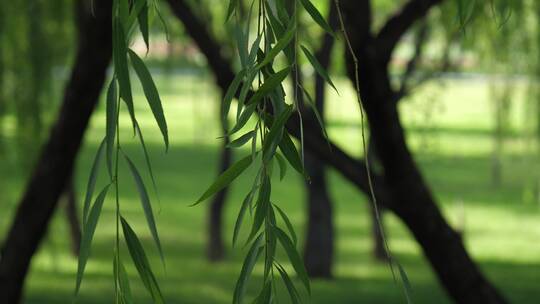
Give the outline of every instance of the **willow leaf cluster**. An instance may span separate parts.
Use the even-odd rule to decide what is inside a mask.
[[[301,114],[299,106],[296,101],[299,94],[308,93],[298,84],[299,60],[299,48],[312,66],[331,86],[335,87],[328,74],[307,47],[300,45],[298,34],[298,15],[304,11],[324,30],[333,35],[332,29],[314,5],[308,0],[289,1],[277,0],[251,0],[246,13],[241,7],[244,3],[238,0],[230,0],[227,12],[227,20],[234,23],[236,42],[241,68],[226,93],[223,101],[221,114],[225,120],[231,115],[235,117],[235,123],[225,136],[236,136],[228,145],[231,148],[239,148],[249,144],[251,152],[222,173],[194,204],[200,203],[230,184],[252,166],[256,166],[256,176],[240,207],[233,233],[233,245],[239,243],[240,234],[245,217],[249,213],[252,219],[244,244],[248,249],[233,295],[233,303],[244,303],[247,286],[257,261],[263,260],[263,282],[254,303],[276,303],[277,284],[281,280],[289,294],[292,303],[302,302],[302,297],[283,264],[276,254],[278,247],[283,249],[289,262],[302,283],[304,289],[310,294],[310,283],[302,260],[297,250],[297,238],[291,222],[286,214],[272,198],[272,182],[274,163],[277,162],[279,169],[279,178],[283,180],[288,165],[305,178],[309,178],[304,170],[303,159],[286,128],[286,124],[293,115],[299,115],[301,125]],[[289,76],[295,80],[292,97],[287,96],[283,83]],[[257,16],[256,21],[256,30],[252,28],[251,20],[256,11]],[[255,127],[248,127],[250,119],[256,121]],[[235,112],[231,109],[235,98],[237,100]],[[320,116],[317,112],[316,117],[320,120]],[[238,135],[242,131],[246,133]]]
[[[149,44],[149,22],[155,15],[160,16],[156,0],[115,0],[112,7],[113,73],[106,95],[106,134],[96,154],[88,182],[83,211],[83,231],[75,291],[76,295],[80,288],[92,241],[107,194],[111,188],[115,188],[115,202],[116,234],[113,258],[113,271],[116,303],[133,303],[129,281],[120,251],[123,248],[120,241],[122,235],[132,261],[145,287],[155,303],[165,303],[158,283],[138,236],[121,211],[119,195],[119,165],[121,161],[128,167],[140,198],[142,209],[146,218],[149,231],[153,238],[164,265],[163,253],[148,191],[138,167],[122,148],[119,127],[120,113],[122,106],[126,108],[130,118],[134,134],[138,137],[152,183],[155,189],[155,181],[142,132],[136,117],[130,75],[130,65],[139,79],[150,109],[162,134],[166,150],[169,144],[168,130],[160,97],[151,75],[144,62],[130,47],[131,38],[137,30],[137,24],[147,48]],[[109,180],[92,202],[101,167],[106,167]]]

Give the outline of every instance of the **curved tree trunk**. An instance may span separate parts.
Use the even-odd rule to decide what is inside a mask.
[[[105,80],[107,67],[111,58],[111,1],[95,1],[93,14],[90,10],[89,2],[81,0],[76,3],[76,20],[78,27],[78,51],[70,79],[65,89],[64,100],[58,118],[42,151],[16,212],[13,223],[8,233],[2,252],[0,262],[0,293],[3,303],[17,303],[21,301],[24,279],[28,271],[31,259],[37,250],[46,232],[48,224],[59,199],[72,172],[74,160],[81,145],[82,139],[90,117],[96,105]]]
[[[310,277],[317,278],[328,278],[332,277],[332,270],[335,244],[334,239],[333,213],[331,199],[329,195],[325,173],[326,169],[323,163],[310,153],[306,151],[305,156],[305,167],[307,172],[310,177],[310,181],[305,181],[306,189],[307,193],[306,197],[308,212],[308,220],[306,236],[306,241],[303,254],[305,267]],[[327,69],[330,65],[331,57],[334,44],[334,38],[327,33],[325,33],[322,44],[315,55],[323,68]],[[315,80],[315,105],[322,118],[324,119],[324,107],[326,87],[325,80],[317,74]],[[336,28],[338,22],[336,10],[332,0],[329,0],[330,8],[327,19],[331,28]]]
[[[388,70],[388,64],[393,51],[404,32],[418,19],[424,16],[431,7],[441,0],[410,0],[398,14],[390,18],[377,36],[373,37],[371,33],[371,13],[368,1],[345,0],[342,8],[348,33],[356,33],[349,36],[352,47],[358,59],[359,77],[358,81],[363,106],[366,112],[378,158],[384,170],[384,176],[392,197],[399,198],[399,203],[394,206],[394,211],[404,222],[412,232],[451,297],[458,303],[505,303],[504,299],[494,287],[486,279],[466,251],[459,235],[448,225],[437,206],[430,190],[423,178],[407,146],[395,101],[395,94],[391,88]],[[354,59],[348,51],[346,57],[349,77],[353,83],[357,83]]]

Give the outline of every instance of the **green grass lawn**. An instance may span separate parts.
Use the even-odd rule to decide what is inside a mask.
[[[491,170],[493,142],[491,132],[491,109],[485,83],[477,81],[450,81],[443,86],[431,84],[401,106],[410,145],[449,222],[465,230],[466,247],[485,273],[513,303],[540,303],[540,205],[538,201],[539,163],[531,138],[516,135],[522,127],[523,97],[518,93],[512,121],[516,132],[506,140],[503,161],[503,184],[496,187],[491,184]],[[165,155],[161,137],[138,87],[136,97],[136,111],[143,129],[157,178],[159,200],[153,194],[155,211],[166,259],[166,270],[162,267],[148,231],[135,188],[125,164],[121,165],[121,210],[143,240],[168,303],[229,303],[246,249],[228,247],[225,262],[210,264],[205,257],[207,204],[188,208],[215,178],[219,149],[217,94],[207,79],[184,77],[158,78],[170,131],[171,150]],[[371,255],[370,222],[366,197],[334,171],[330,170],[330,189],[334,201],[337,242],[334,280],[313,280],[311,303],[405,303],[400,287],[394,283],[388,266],[375,262]],[[26,303],[69,303],[73,293],[77,263],[69,251],[69,239],[64,214],[58,210],[47,237],[33,261],[26,287]],[[111,303],[113,298],[112,257],[115,236],[114,200],[111,191],[104,206],[79,298],[79,303]],[[384,218],[391,250],[407,271],[413,288],[412,296],[414,303],[445,303],[449,301],[414,240],[398,219],[389,213]],[[327,118],[331,137],[346,150],[357,156],[362,154],[358,107],[347,89],[348,83],[342,82],[342,97],[331,95]],[[19,166],[24,159],[9,146],[15,140],[7,134],[0,164],[0,203],[4,211],[0,218],[0,232],[5,233],[28,173]],[[290,171],[284,181],[274,180],[272,199],[290,214],[300,237],[304,232],[305,216],[304,193],[301,178]],[[94,153],[104,135],[104,113],[102,104],[93,119],[77,164],[77,186],[81,202]],[[226,233],[229,241],[240,201],[248,190],[253,171],[234,184],[226,209]],[[122,148],[144,169],[143,153],[132,135],[127,115],[122,115]],[[126,254],[125,259],[137,303],[150,303],[149,298]],[[263,269],[256,269],[249,292],[252,296],[258,289]],[[239,149],[237,157],[249,152]],[[28,146],[26,152],[37,148]],[[104,186],[103,177],[98,185]]]

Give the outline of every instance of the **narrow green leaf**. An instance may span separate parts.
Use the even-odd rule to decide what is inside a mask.
[[[275,204],[273,204],[274,206],[278,211],[289,232],[291,236],[294,246],[298,245],[297,244],[297,237],[292,224],[287,216],[282,210],[280,207]]]
[[[233,246],[235,246],[238,237],[242,224],[246,209],[247,210],[248,209],[252,202],[256,192],[258,188],[258,187],[255,182],[253,186],[253,187],[249,193],[248,193],[244,199],[240,209],[235,223],[232,242]]]
[[[253,243],[245,259],[234,291],[233,300],[233,304],[240,304],[245,294],[247,286],[247,282],[259,257],[263,251],[263,234],[261,233],[256,239]]]
[[[143,248],[136,234],[125,219],[121,216],[121,223],[124,236],[130,255],[142,281],[146,288],[152,296],[154,303],[163,304],[164,300],[160,289],[156,279],[153,273]]]
[[[227,13],[226,20],[227,22],[235,11],[237,6],[238,6],[238,0],[230,0],[229,3]]]
[[[153,172],[152,166],[149,153],[148,152],[141,129],[137,121],[136,122],[136,132],[139,138],[141,145],[143,149],[143,152],[148,171],[151,179],[153,188],[155,193],[158,198],[158,202],[159,200],[157,186]]]
[[[316,71],[336,92],[339,96],[339,93],[336,87],[332,81],[327,71],[326,70],[320,63],[317,59],[307,48],[302,45],[301,44],[301,48],[303,52],[312,66]]]
[[[257,65],[258,69],[270,63],[282,50],[286,48],[294,37],[296,30],[296,22],[289,22],[287,29],[283,35],[274,46],[266,55],[263,61]]]
[[[129,49],[129,53],[131,60],[133,66],[138,76],[142,86],[145,95],[153,114],[162,134],[167,150],[169,146],[168,129],[166,121],[164,114],[161,100],[158,91],[150,74],[144,63],[136,53]]]
[[[306,96],[308,103],[312,109],[320,126],[321,129],[326,140],[329,141],[329,137],[322,117],[315,103],[315,102],[307,91],[303,86],[302,88],[305,96]]]
[[[134,123],[135,119],[134,107],[129,74],[129,70],[127,62],[127,44],[125,36],[125,31],[119,18],[115,16],[113,29],[114,35],[113,45],[114,61],[114,66],[119,86],[120,96],[126,104],[133,123]]]
[[[103,155],[105,144],[105,138],[101,143],[96,153],[93,164],[91,170],[86,190],[86,194],[83,206],[83,229],[88,218],[88,213],[90,208],[90,204],[92,199],[95,188],[95,186],[99,172],[101,159]]]
[[[317,9],[311,2],[310,0],[300,0],[301,4],[312,18],[320,27],[333,36],[334,36],[334,34],[333,30],[330,26],[326,21],[325,19]]]
[[[265,304],[272,303],[271,299],[272,297],[272,285],[271,280],[267,280],[269,281],[266,281],[263,288],[261,292],[257,297],[254,302],[254,304]]]
[[[103,204],[108,190],[110,185],[107,185],[100,193],[96,199],[91,209],[87,220],[84,225],[84,228],[82,234],[80,248],[77,274],[75,291],[75,295],[77,295],[82,281],[83,276],[87,261],[90,255],[91,244],[97,225]]]
[[[254,133],[252,142],[251,143],[251,156],[254,161],[257,155],[257,141],[259,124],[260,122],[258,121],[254,129]]]
[[[122,299],[125,304],[130,304],[134,303],[133,300],[131,289],[128,276],[124,266],[121,260],[113,257],[113,262],[114,274],[119,274],[119,277],[116,279],[119,285],[120,292]],[[119,266],[118,264],[119,261]]]
[[[275,155],[278,161],[278,163],[280,170],[280,180],[284,180],[283,179],[286,175],[287,167],[285,159],[279,153],[275,153]]]
[[[291,115],[294,108],[290,105],[286,105],[285,110],[281,112],[277,118],[274,121],[265,139],[263,147],[263,160],[266,164],[275,154],[275,151],[281,140],[284,130],[285,124]]]
[[[137,16],[139,27],[145,43],[147,51],[148,53],[149,47],[149,22],[148,15],[149,11],[148,9],[148,5],[146,1],[144,1],[144,4],[141,9]]]
[[[403,284],[404,290],[404,291],[407,301],[408,304],[412,304],[411,297],[412,292],[412,288],[410,282],[406,273],[402,266],[399,262],[395,261],[396,266],[397,265],[400,275]]]
[[[288,134],[284,132],[282,139],[279,145],[280,150],[288,161],[291,166],[300,174],[305,175],[301,159],[297,150],[292,140]]]
[[[266,96],[272,91],[281,85],[283,81],[289,74],[291,70],[291,67],[288,67],[276,73],[269,76],[262,85],[249,100],[246,105],[256,104],[257,103]]]
[[[282,246],[285,250],[293,267],[304,285],[307,291],[311,294],[310,282],[302,260],[297,251],[294,245],[290,239],[285,232],[278,227],[274,227],[274,231],[278,239]]]
[[[117,117],[117,107],[118,95],[116,81],[113,76],[107,92],[106,115],[106,139],[107,149],[106,153],[107,159],[107,164],[109,175],[112,180],[112,169],[113,153],[115,142],[116,131],[118,115]]]
[[[229,131],[228,136],[232,135],[242,129],[247,123],[255,111],[257,104],[255,103],[246,107],[242,112],[239,117],[237,122],[233,128]]]
[[[154,217],[153,213],[152,208],[148,194],[142,178],[136,167],[129,157],[124,153],[124,156],[127,162],[135,182],[140,198],[144,213],[147,221],[148,227],[152,235],[158,249],[162,261],[164,264],[164,257]]]
[[[222,107],[222,112],[221,110],[222,117],[227,118],[232,100],[237,92],[241,82],[243,81],[245,76],[246,76],[246,70],[241,70],[235,77],[229,86],[223,100]]]
[[[288,291],[290,297],[293,304],[296,304],[300,303],[299,299],[299,295],[297,290],[294,284],[282,266],[276,263],[276,267]]]
[[[270,203],[271,185],[269,177],[266,174],[263,178],[260,189],[259,194],[256,205],[255,213],[251,231],[247,239],[246,244],[250,243],[252,239],[256,236],[264,221],[268,213],[269,207],[270,207]]]
[[[238,148],[242,146],[251,140],[256,133],[255,131],[249,131],[243,135],[227,144],[227,147],[230,148]]]
[[[143,9],[143,7],[147,6],[147,0],[135,0],[131,8],[131,11],[127,20],[127,22],[125,28],[127,29],[131,29],[134,24],[136,19],[138,19],[140,14]]]
[[[215,194],[227,186],[251,165],[252,161],[252,156],[248,156],[243,158],[234,164],[221,174],[216,180],[203,194],[192,206],[196,205]]]

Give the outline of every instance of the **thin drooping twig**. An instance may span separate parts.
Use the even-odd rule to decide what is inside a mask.
[[[355,77],[354,81],[356,97],[360,108],[361,120],[361,132],[363,151],[365,159],[366,159],[365,166],[368,182],[369,190],[376,218],[384,243],[386,254],[389,260],[389,266],[395,282],[396,279],[395,272],[393,266],[393,260],[385,234],[382,226],[380,214],[376,196],[375,194],[371,172],[370,163],[366,160],[369,158],[366,140],[365,129],[365,114],[360,93],[359,62],[346,30],[339,0],[335,0],[336,10],[337,8],[339,22],[347,48],[353,60]]]

